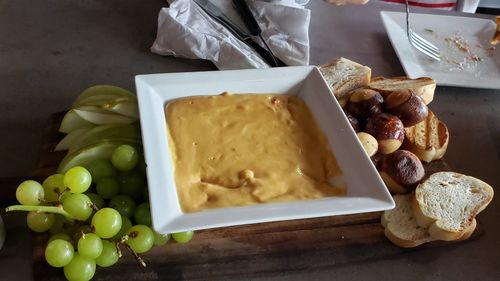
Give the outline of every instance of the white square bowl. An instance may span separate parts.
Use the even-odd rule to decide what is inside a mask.
[[[157,232],[166,233],[266,222],[380,211],[394,208],[394,201],[368,156],[364,153],[363,149],[337,101],[317,68],[312,66],[261,69],[140,75],[136,76],[135,80],[138,97],[144,150],[147,167],[148,184],[153,226]],[[165,114],[165,106],[169,101],[188,96],[217,95],[225,91],[235,93],[250,93],[261,94],[278,93],[296,95],[303,99],[313,114],[320,127],[328,138],[330,147],[333,152],[342,171],[347,185],[347,195],[342,197],[329,197],[320,199],[260,204],[248,206],[213,209],[191,213],[183,213],[178,200],[174,176],[173,165],[167,136],[168,130]]]

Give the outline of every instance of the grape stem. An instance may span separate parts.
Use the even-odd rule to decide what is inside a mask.
[[[137,262],[138,262],[144,267],[146,267],[146,264],[142,258],[128,245],[129,244],[124,243],[123,244],[132,254],[135,258]]]
[[[118,253],[118,257],[121,258],[122,258],[122,254],[121,250],[119,246],[121,242],[117,242],[115,245],[116,249]]]
[[[92,202],[91,207],[94,211],[98,211],[99,209],[95,203],[93,203]]]
[[[119,245],[123,245],[124,246],[129,250],[136,260],[139,263],[144,267],[146,267],[146,264],[142,258],[127,244],[126,243],[127,240],[132,237],[132,239],[134,235],[137,236],[137,232],[133,232],[129,235],[125,235],[121,238],[119,242],[117,242],[116,247],[118,249],[119,257],[121,258],[122,255]]]
[[[67,187],[62,191],[63,192],[59,191],[59,188],[57,188],[54,190],[58,196],[58,202],[62,202],[62,199],[63,195],[64,195],[71,190]]]
[[[21,205],[12,205],[14,206],[10,206],[5,209],[6,212],[15,211],[32,211],[39,212],[52,213],[59,214],[65,216],[68,220],[73,221],[77,219],[62,208],[62,206],[43,206]]]

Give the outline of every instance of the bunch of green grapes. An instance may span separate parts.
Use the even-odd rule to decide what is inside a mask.
[[[96,266],[105,267],[111,266],[117,262],[121,256],[121,249],[128,249],[144,267],[144,262],[138,255],[146,252],[156,245],[164,245],[170,238],[170,234],[162,235],[152,230],[150,209],[146,194],[145,166],[140,159],[138,151],[130,145],[121,145],[116,148],[110,159],[100,159],[90,163],[87,167],[77,166],[70,169],[64,174],[54,174],[45,179],[42,184],[32,180],[28,180],[20,184],[16,191],[16,197],[21,205],[7,207],[7,211],[21,210],[28,211],[27,224],[30,229],[36,232],[50,232],[51,236],[46,245],[45,258],[48,264],[54,267],[62,267],[67,280],[90,280],[95,274]],[[192,231],[171,234],[172,238],[179,243],[187,243],[194,236]]]

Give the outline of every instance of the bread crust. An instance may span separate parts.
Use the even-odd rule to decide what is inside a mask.
[[[412,91],[416,95],[421,97],[426,105],[432,102],[434,94],[436,87],[436,83],[434,79],[428,77],[424,77],[413,79],[403,76],[388,78],[379,76],[381,77],[373,77],[369,83],[368,87],[372,89],[380,92],[384,98],[392,92],[396,90],[400,90],[407,89]]]
[[[377,163],[377,168],[384,182],[390,191],[396,193],[402,193],[404,194],[409,193],[414,190],[417,185],[425,176],[425,171],[419,159],[412,152],[405,150],[398,150],[390,154],[384,155]]]
[[[412,248],[428,242],[434,241],[430,236],[426,239],[414,240],[408,240],[402,239],[393,233],[387,228],[384,231],[384,235],[394,244],[400,247],[407,248]]]
[[[342,57],[341,57],[319,66],[319,69],[325,79],[331,88],[333,93],[338,100],[343,100],[347,101],[352,90],[368,86],[371,80],[371,68],[360,64]],[[335,78],[335,73],[341,73],[344,72],[341,78]],[[331,71],[334,71],[333,75]]]
[[[421,183],[417,188],[412,199],[412,207],[413,213],[418,225],[425,228],[428,228],[429,233],[434,239],[439,240],[450,241],[459,239],[476,223],[475,218],[492,200],[494,193],[493,188],[479,179],[453,172],[440,172],[432,174],[430,178]],[[448,176],[453,176],[457,181],[461,180],[466,181],[473,182],[473,188],[478,188],[477,192],[480,192],[484,194],[484,200],[473,206],[467,206],[472,210],[467,218],[462,218],[459,229],[450,229],[443,225],[444,224],[440,221],[446,218],[434,217],[432,216],[430,211],[423,208],[422,206],[427,207],[427,205],[423,203],[425,194],[424,187],[428,189],[429,182],[431,177],[440,178],[445,178]],[[431,188],[442,188],[439,184]]]
[[[473,219],[470,225],[460,232],[449,233],[438,230],[439,237],[437,237],[431,233],[431,228],[427,229],[422,228],[418,229],[416,221],[412,223],[410,222],[415,219],[415,214],[412,209],[411,216],[405,215],[400,206],[397,205],[395,209],[386,211],[383,214],[381,218],[381,223],[384,228],[384,234],[391,242],[400,247],[409,248],[415,247],[425,243],[439,240],[450,241],[462,241],[471,237],[477,226],[477,221]],[[400,203],[413,205],[413,203],[414,193],[406,195],[396,195],[394,198],[396,204]],[[394,221],[394,218],[398,218],[403,221]],[[395,214],[390,212],[400,212]],[[408,237],[408,233],[412,234]],[[426,232],[421,232],[424,229]]]
[[[386,97],[385,102],[386,110],[390,113],[398,117],[403,123],[405,127],[413,126],[419,123],[427,118],[428,114],[428,108],[421,97],[412,93],[411,90],[398,90],[393,92]]]
[[[393,200],[397,203],[395,208],[384,212],[381,218],[381,225],[385,228],[384,233],[385,235],[391,242],[400,247],[409,248],[414,247],[433,240],[426,230],[418,227],[413,217],[411,211],[410,200],[411,194],[406,195],[395,195]]]
[[[463,241],[469,239],[472,235],[476,229],[477,227],[477,223],[476,219],[474,219],[471,224],[462,234],[457,240],[458,241]]]
[[[429,110],[428,115],[423,121],[411,127],[405,128],[405,138],[402,147],[412,152],[421,160],[428,163],[434,160],[441,159],[446,153],[450,137],[448,129],[445,123],[438,119],[433,112]],[[437,144],[433,143],[433,138],[437,138]],[[434,130],[431,124],[435,122],[436,127]],[[419,135],[419,132],[423,132],[424,135]],[[424,142],[424,145],[418,144]]]

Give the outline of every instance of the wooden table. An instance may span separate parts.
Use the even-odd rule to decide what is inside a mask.
[[[2,189],[13,183],[5,177],[30,175],[36,169],[38,152],[53,113],[66,109],[83,88],[96,83],[107,83],[134,89],[132,76],[139,73],[171,72],[215,69],[209,62],[162,57],[151,54],[148,49],[154,37],[157,13],[164,1],[63,1],[0,1],[0,111],[2,115],[0,127],[5,132],[0,144]],[[224,228],[212,231],[199,232],[189,252],[175,244],[155,250],[145,257],[150,264],[144,271],[138,267],[123,266],[131,260],[107,270],[99,269],[97,280],[170,280],[185,279],[208,280],[490,280],[497,280],[500,275],[500,228],[496,219],[500,212],[500,204],[496,198],[478,218],[482,228],[473,239],[462,243],[435,243],[408,250],[395,247],[384,238],[378,223],[378,214],[296,221],[291,223],[262,224],[241,228]],[[500,91],[438,87],[431,109],[449,126],[451,138],[446,159],[452,170],[479,177],[494,187],[500,186]],[[337,7],[313,0],[309,5],[312,11],[310,34],[311,40],[311,64],[319,64],[336,57],[343,56],[370,66],[374,75],[395,76],[404,73],[384,30],[379,15],[380,9],[402,10],[402,7],[374,2],[362,7]],[[31,244],[37,245],[43,237],[30,235],[20,219],[20,215],[2,214],[6,222],[9,236],[5,247],[0,253],[0,272],[3,280],[30,280],[34,269],[37,280],[61,280],[61,271],[48,269],[38,262],[41,252],[32,250]],[[1,201],[5,203],[13,196],[2,192]]]

